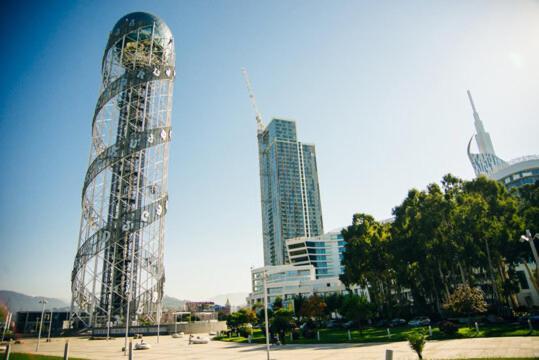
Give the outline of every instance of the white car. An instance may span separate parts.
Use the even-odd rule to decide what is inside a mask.
[[[195,344],[207,344],[209,343],[209,339],[207,338],[203,338],[199,336],[190,339],[190,343]]]
[[[136,343],[134,347],[135,350],[146,350],[151,349],[151,345],[147,343],[143,342],[139,343]]]

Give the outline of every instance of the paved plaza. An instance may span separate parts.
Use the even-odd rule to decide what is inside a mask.
[[[473,358],[488,357],[534,357],[539,358],[539,337],[507,337],[499,338],[464,339],[440,341],[428,341],[424,353],[424,358],[431,359]],[[174,339],[169,336],[161,336],[158,345],[156,337],[145,337],[144,341],[152,345],[151,350],[144,350],[134,351],[134,358],[159,360],[172,359],[266,359],[265,349],[264,345],[235,344],[211,340],[209,344],[189,345],[187,336],[180,339]],[[393,343],[356,344],[286,345],[272,348],[271,359],[281,360],[352,359],[384,359],[386,349],[394,350],[394,360],[417,359],[416,355],[408,346],[407,342],[395,342]],[[124,340],[120,338],[109,340],[89,340],[85,338],[70,338],[70,356],[88,359],[126,359],[121,350]],[[66,338],[54,338],[51,343],[41,342],[39,354],[62,356]],[[22,344],[15,344],[12,352],[22,352],[35,353],[36,339],[25,339]]]

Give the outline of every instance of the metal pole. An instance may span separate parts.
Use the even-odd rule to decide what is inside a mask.
[[[133,345],[131,340],[129,343],[129,360],[132,360],[133,358]]]
[[[113,282],[115,269],[116,249],[116,242],[114,245],[113,258],[111,270],[111,278],[109,290],[108,308],[107,315],[107,340],[111,339],[110,338],[111,313],[112,309],[111,310],[112,304],[112,300]]]
[[[392,360],[393,358],[393,350],[387,349],[386,348],[385,359],[388,360]]]
[[[2,337],[1,341],[3,342],[5,337],[5,334],[7,330],[10,326],[12,313],[10,312],[9,312],[6,318],[6,320],[4,326]]]
[[[267,292],[267,272],[266,269],[263,273],[263,277],[264,297],[264,310],[265,322],[266,342],[266,346],[267,360],[270,360],[270,355],[269,334],[268,313]]]
[[[42,309],[40,321],[39,331],[38,335],[38,339],[36,347],[36,353],[39,349],[40,341],[42,327],[43,323],[43,319],[44,315],[45,305],[47,302],[44,298],[39,302],[43,304]]]
[[[131,293],[129,290],[127,293],[127,303],[126,310],[125,329],[124,348],[124,355],[127,355],[127,343],[128,339],[129,323],[129,310],[131,298]]]
[[[157,310],[157,343],[159,343],[160,331],[160,317],[161,319],[160,306],[162,304],[158,303]]]
[[[4,356],[4,360],[9,360],[11,348],[11,343],[8,343],[6,346],[5,354]]]
[[[63,359],[66,360],[70,359],[69,358],[69,342],[67,339],[64,347],[64,355]]]
[[[51,331],[53,316],[53,312],[51,309],[50,313],[50,317],[48,333],[47,342],[50,342]]]

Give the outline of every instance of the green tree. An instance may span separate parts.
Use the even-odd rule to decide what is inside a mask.
[[[539,181],[534,184],[526,185],[523,186],[518,189],[518,193],[521,200],[520,205],[520,213],[524,221],[525,228],[530,230],[534,234],[539,232]]]
[[[301,315],[305,317],[312,318],[319,321],[321,320],[325,313],[325,310],[327,306],[323,298],[317,295],[312,295],[305,301],[301,309]]]
[[[332,313],[340,313],[340,311],[343,301],[344,297],[342,294],[338,293],[333,293],[324,297],[324,301],[326,304],[325,315],[329,317],[331,317]]]
[[[307,299],[306,297],[300,294],[298,295],[293,298],[294,303],[294,307],[295,315],[300,319],[301,319],[303,312],[302,310],[305,303]]]
[[[277,296],[274,301],[272,307],[273,310],[276,311],[282,308],[283,308],[283,299],[279,296]]]
[[[279,334],[279,338],[284,345],[286,338],[286,333],[294,327],[295,323],[293,317],[293,312],[283,308],[281,308],[274,312],[274,315],[272,321],[271,319],[270,326],[271,327],[270,331],[275,334]]]
[[[372,317],[374,311],[373,306],[364,295],[347,294],[343,299],[340,311],[347,320],[353,321],[357,321],[360,328],[362,324],[366,323],[366,321]]]
[[[390,224],[385,224],[378,222],[369,214],[354,214],[352,225],[341,231],[345,242],[345,250],[343,256],[344,271],[340,278],[346,286],[357,285],[368,288],[370,297],[378,310],[386,316],[390,317],[397,297],[391,295],[399,290],[395,288],[395,271],[393,267],[394,259],[389,247],[390,243]]]
[[[253,324],[257,322],[257,316],[254,310],[248,308],[244,308],[236,312],[231,313],[227,318],[227,325],[233,330],[237,330],[241,327],[248,324]]]

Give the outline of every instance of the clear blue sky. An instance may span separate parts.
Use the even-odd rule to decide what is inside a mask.
[[[171,147],[169,191],[170,202],[165,243],[166,293],[180,298],[201,299],[224,293],[250,290],[250,266],[262,265],[262,245],[255,121],[239,68],[248,67],[264,119],[279,116],[297,120],[300,140],[316,144],[325,230],[348,225],[354,212],[366,212],[384,220],[412,187],[422,188],[449,172],[466,179],[474,176],[464,150],[474,128],[465,89],[470,88],[481,116],[500,156],[505,159],[539,152],[537,137],[539,133],[539,3],[535,1],[296,1],[189,1],[3,1],[1,6],[2,54],[2,84],[0,91],[0,288],[48,296],[70,298],[70,276],[78,236],[81,188],[87,166],[92,116],[100,85],[100,62],[109,32],[120,17],[131,11],[148,11],[160,16],[171,27],[176,40],[177,70],[172,121],[175,137]]]

